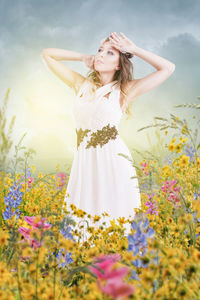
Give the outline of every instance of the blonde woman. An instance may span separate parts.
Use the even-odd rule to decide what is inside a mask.
[[[126,158],[118,154],[121,153],[127,155],[132,159],[131,154],[126,145],[119,135],[118,131],[121,118],[123,114],[130,114],[129,106],[139,96],[155,88],[164,81],[174,72],[175,66],[173,63],[157,55],[143,49],[137,46],[126,36],[121,31],[119,36],[116,32],[112,32],[108,38],[102,40],[99,49],[95,55],[87,55],[77,52],[53,48],[47,48],[42,51],[42,56],[51,71],[70,87],[74,90],[76,96],[73,107],[73,114],[75,123],[77,138],[77,145],[71,170],[66,193],[64,201],[66,202],[68,211],[72,211],[72,203],[78,208],[93,216],[107,213],[111,219],[122,217],[132,220],[135,214],[135,208],[139,208],[141,204],[141,199],[136,170]],[[157,69],[157,70],[141,79],[133,79],[133,65],[130,59],[134,56],[138,56]],[[74,60],[84,62],[90,69],[86,77],[82,75],[59,62],[61,60]],[[128,231],[130,227],[128,223],[125,226]]]

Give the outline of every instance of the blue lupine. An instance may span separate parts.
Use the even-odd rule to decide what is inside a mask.
[[[186,155],[190,157],[190,163],[192,161],[195,155],[195,153],[194,155],[195,151],[192,145],[186,145],[185,150]]]
[[[140,259],[134,259],[136,260],[132,261],[132,264],[137,268],[142,268],[140,267],[144,268],[148,267],[148,263],[144,264],[146,263],[142,263],[144,262]]]
[[[6,209],[3,213],[3,216],[4,220],[7,220],[11,218],[12,216],[17,215],[16,221],[18,219],[21,213],[21,211],[19,211],[19,208],[14,211],[13,212],[13,208],[16,208],[21,204],[22,200],[23,192],[19,191],[22,187],[22,185],[17,186],[17,185],[16,181],[13,186],[10,187],[10,191],[8,192],[7,196],[4,197],[5,205],[6,205]]]
[[[147,246],[147,242],[145,234],[141,232],[141,229],[140,231],[139,227],[134,235],[128,235],[128,243],[129,241],[128,251],[133,251],[133,252],[134,257],[137,253],[138,254],[139,251],[142,247],[143,249]]]
[[[193,195],[193,199],[195,200],[199,198],[200,197],[200,187],[198,191],[199,193],[195,192]]]
[[[6,209],[4,213],[3,211],[3,216],[4,220],[8,220],[9,219],[16,214],[17,216],[16,220],[18,220],[19,216],[20,218],[21,212],[20,210],[19,212],[19,208],[17,209],[13,212],[12,213],[12,208],[10,207],[6,207]]]
[[[197,239],[198,238],[200,234],[195,234],[195,239]],[[190,230],[185,230],[185,234],[187,235],[189,231]]]
[[[22,187],[22,185],[18,186],[17,188],[16,183],[16,181],[13,187],[12,185],[10,188],[10,190],[7,195],[7,196],[4,197],[5,204],[6,206],[10,206],[14,208],[18,207],[21,203],[22,202],[22,198],[23,192],[20,192],[20,190]]]
[[[72,220],[67,217],[64,217],[60,225],[60,233],[66,238],[73,240],[73,235],[69,232],[73,229],[69,226],[69,224],[71,221]]]
[[[71,227],[69,226],[66,228],[62,228],[60,232],[64,237],[72,240],[73,239],[73,235],[70,233],[71,229]]]
[[[72,254],[71,253],[66,251],[65,250],[65,253],[63,247],[61,250],[60,249],[56,255],[56,256],[58,263],[58,268],[62,267],[62,268],[69,264],[73,262],[73,259],[71,257]],[[62,258],[63,261],[63,257],[64,259],[64,261],[60,262]],[[63,256],[62,252],[63,254],[64,251],[64,257]]]
[[[140,185],[141,189],[146,190],[150,189],[149,188],[147,184],[145,183],[143,183]]]
[[[153,285],[153,291],[154,293],[157,289],[158,285],[158,281],[156,280],[154,280]]]
[[[172,165],[172,158],[169,156],[167,156],[165,162],[167,162],[168,165]]]
[[[131,279],[138,280],[140,280],[140,278],[135,270],[132,270],[132,272]]]
[[[127,251],[133,251],[133,255],[135,256],[139,253],[141,257],[145,255],[147,253],[148,249],[148,238],[153,237],[155,233],[153,228],[148,228],[149,224],[149,221],[145,214],[139,214],[135,216],[135,221],[132,222],[131,226],[136,232],[135,231],[133,235],[128,235],[128,241],[129,243]],[[136,268],[140,268],[142,267],[144,268],[148,266],[148,264],[145,264],[142,260],[138,258],[131,262]],[[133,279],[137,278],[136,274],[137,273],[133,272],[132,277]],[[158,258],[157,257],[153,259],[156,263]]]
[[[195,222],[197,212],[195,211],[196,212],[192,213],[193,217],[193,222]],[[197,221],[200,222],[200,218],[198,218]]]

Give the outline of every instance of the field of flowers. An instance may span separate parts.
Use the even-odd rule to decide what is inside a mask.
[[[69,176],[57,167],[55,173],[49,174],[36,173],[35,167],[30,162],[34,150],[24,151],[23,158],[19,153],[26,148],[21,146],[21,142],[15,147],[16,153],[12,161],[7,160],[7,155],[12,145],[11,134],[14,123],[13,118],[7,133],[5,127],[6,122],[5,113],[9,92],[8,90],[3,106],[0,110],[0,128],[1,132],[0,143],[0,195],[1,199],[0,206],[1,210],[0,219],[0,299],[42,300],[81,299],[93,300],[110,299],[161,299],[165,300],[194,299],[200,299],[200,157],[199,152],[200,146],[197,129],[193,132],[189,129],[186,121],[172,115],[170,120],[158,117],[161,132],[166,136],[174,130],[174,136],[166,147],[166,159],[155,157],[145,157],[136,165],[142,200],[141,208],[136,210],[135,217],[131,220],[121,218],[111,221],[109,226],[96,226],[102,216],[92,216],[72,205],[73,214],[62,208]],[[74,230],[74,216],[87,223],[87,218],[94,222],[94,226],[86,226],[81,222],[78,230]],[[132,225],[128,236],[124,235],[124,225],[127,221]],[[85,239],[84,234],[86,229],[90,237]],[[21,167],[21,172],[15,171]],[[200,124],[197,119],[197,128]]]

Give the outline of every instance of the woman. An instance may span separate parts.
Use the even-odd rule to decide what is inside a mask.
[[[77,149],[75,153],[67,188],[65,199],[69,211],[73,210],[73,205],[91,215],[104,215],[108,214],[111,219],[120,217],[133,218],[135,213],[135,209],[140,207],[141,202],[137,176],[135,169],[124,155],[131,159],[131,155],[127,147],[119,135],[118,128],[123,113],[130,113],[129,106],[135,98],[156,87],[169,77],[174,71],[175,65],[169,61],[137,46],[120,31],[120,37],[116,32],[112,32],[108,38],[103,40],[100,47],[95,55],[86,55],[72,51],[52,48],[44,49],[42,55],[49,68],[76,93],[76,97],[73,108],[73,114],[76,126],[77,140]],[[139,57],[154,66],[157,70],[141,79],[132,79],[132,73],[133,67],[130,60],[135,54]],[[85,77],[60,63],[59,60],[78,60],[82,61],[91,69],[88,75]],[[125,224],[126,229],[131,228]]]

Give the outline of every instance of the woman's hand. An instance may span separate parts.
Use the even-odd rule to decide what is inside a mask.
[[[120,33],[122,37],[118,36],[116,32],[114,32],[110,34],[109,38],[110,40],[112,45],[121,52],[124,53],[128,52],[134,55],[136,50],[137,46],[121,32]]]
[[[93,55],[84,55],[82,59],[82,60],[86,65],[88,67],[94,70],[94,62],[95,56]]]

